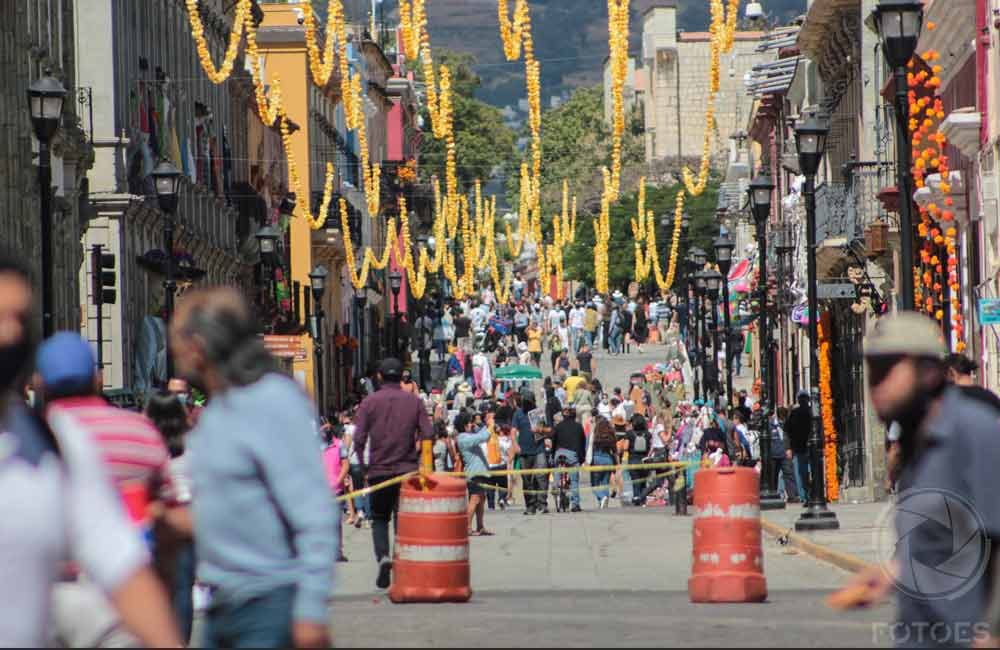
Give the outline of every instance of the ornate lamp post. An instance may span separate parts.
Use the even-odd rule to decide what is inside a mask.
[[[414,325],[419,324],[416,330],[418,338],[417,348],[419,361],[420,385],[423,390],[428,391],[429,382],[431,373],[430,358],[432,343],[430,333],[427,328],[428,322],[426,305],[423,297],[417,301],[417,319]],[[428,247],[429,238],[427,234],[423,233],[417,235],[416,240],[418,249]]]
[[[715,249],[717,263],[722,276],[722,281],[724,324],[724,333],[726,345],[726,357],[725,361],[726,379],[726,391],[727,401],[730,407],[734,405],[733,398],[732,366],[731,361],[734,352],[729,349],[731,334],[731,320],[728,276],[731,268],[732,258],[732,253],[735,247],[735,243],[728,233],[716,239],[713,244]]]
[[[151,173],[153,179],[159,207],[163,214],[163,226],[164,246],[166,257],[165,279],[164,283],[166,320],[170,321],[173,313],[176,288],[174,273],[174,215],[177,208],[181,174],[172,163],[166,160],[161,160]]]
[[[697,308],[696,347],[701,375],[701,391],[700,398],[707,401],[709,389],[707,368],[706,337],[705,314],[704,305],[707,289],[706,272],[701,270],[694,274]]]
[[[40,226],[42,285],[43,336],[48,338],[54,331],[54,302],[52,244],[51,236],[52,230],[51,198],[52,192],[51,160],[50,143],[59,126],[66,90],[56,78],[47,75],[34,81],[28,88],[28,100],[31,121],[39,144],[38,178],[40,201]]]
[[[358,315],[356,327],[356,331],[358,335],[357,362],[357,376],[364,376],[365,370],[365,360],[364,353],[365,347],[363,343],[365,339],[366,310],[367,296],[367,287],[354,288],[354,304],[357,310]]]
[[[323,356],[324,352],[323,337],[323,323],[325,316],[322,299],[325,293],[328,274],[326,267],[320,264],[315,267],[308,275],[313,299],[315,306],[315,312],[312,318],[310,333],[313,340],[316,363],[316,402],[319,416],[325,413],[324,404],[325,400]]]
[[[811,479],[811,489],[808,504],[795,524],[796,530],[815,530],[840,528],[835,513],[827,509],[822,435],[820,417],[818,348],[818,287],[816,261],[816,219],[815,178],[821,163],[829,130],[829,122],[813,113],[804,116],[797,124],[795,130],[795,139],[800,168],[805,177],[803,192],[806,205],[807,227],[807,256],[809,336],[810,360],[809,368],[812,417],[812,425],[808,445]],[[910,197],[904,196],[901,203],[907,203]],[[910,269],[904,269],[903,276],[907,276]],[[905,230],[902,239],[907,240]]]
[[[398,339],[398,330],[399,308],[398,299],[401,288],[402,280],[401,274],[397,271],[390,271],[389,278],[390,287],[393,297],[392,339],[392,343],[390,347],[390,351],[393,356],[399,358]]]
[[[686,275],[684,289],[684,295],[686,315],[683,332],[685,344],[689,359],[692,363],[695,398],[699,391],[699,384],[695,354],[697,347],[696,337],[697,327],[697,322],[693,313],[691,297],[696,293],[694,275],[697,269],[696,264],[690,251],[685,259]]]
[[[722,274],[712,268],[705,272],[706,292],[710,304],[712,320],[711,326],[712,334],[712,355],[708,366],[712,371],[710,375],[714,380],[710,383],[714,391],[717,405],[720,389],[718,359],[718,353],[721,348],[719,335],[720,331],[718,309],[719,294],[723,280]]]
[[[895,90],[894,101],[897,183],[899,191],[900,241],[900,279],[901,303],[904,310],[914,310],[913,245],[913,181],[911,169],[911,145],[908,127],[909,113],[907,71],[907,66],[917,46],[923,23],[923,3],[915,0],[881,0],[871,14],[882,42],[882,50],[886,61],[893,71]]]
[[[259,248],[260,257],[259,300],[261,312],[265,310],[266,296],[270,293],[268,285],[271,281],[273,264],[276,254],[279,233],[272,225],[266,224],[255,233]]]
[[[772,400],[774,380],[773,375],[773,344],[767,305],[768,300],[767,283],[768,279],[767,260],[767,226],[770,218],[772,197],[775,185],[767,174],[755,177],[748,188],[749,200],[756,227],[756,236],[758,247],[759,278],[758,285],[760,346],[760,361],[762,384],[761,396],[760,451],[762,464],[761,481],[761,509],[780,509],[786,507],[778,492],[775,482],[774,461],[771,457],[772,438],[771,421],[774,406]]]

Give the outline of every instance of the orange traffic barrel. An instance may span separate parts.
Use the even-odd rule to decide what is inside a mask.
[[[388,598],[394,602],[464,602],[471,598],[466,483],[464,479],[433,473],[426,479],[426,490],[417,477],[407,481],[401,486],[393,564],[393,578]]]
[[[732,603],[737,602],[761,602],[767,599],[766,579],[763,572],[763,558],[760,516],[759,474],[751,468],[728,467],[698,470],[695,477],[693,502],[694,510],[692,564],[692,573],[688,583],[689,599],[694,602]]]

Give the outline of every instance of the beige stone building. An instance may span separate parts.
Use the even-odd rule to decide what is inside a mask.
[[[678,12],[675,0],[657,0],[646,10],[641,20],[642,36],[641,66],[637,66],[632,87],[637,90],[637,100],[643,104],[647,162],[675,158],[694,158],[702,155],[705,117],[704,113],[709,93],[710,45],[708,32],[680,32],[677,27]],[[744,89],[744,79],[754,64],[764,61],[763,55],[755,51],[763,36],[762,32],[737,32],[733,51],[722,56],[720,86],[716,101],[716,131],[713,141],[713,153],[722,164],[726,160],[729,136],[745,125],[752,105]]]

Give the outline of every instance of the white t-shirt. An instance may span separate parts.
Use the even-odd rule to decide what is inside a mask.
[[[565,319],[565,316],[561,309],[555,308],[557,309],[552,309],[549,313],[549,323],[551,329],[556,329],[562,324]]]
[[[87,431],[80,428],[73,418],[63,414],[53,417],[50,425],[58,439],[62,462],[45,443],[37,428],[19,405],[11,406],[0,426],[0,481],[0,519],[5,522],[0,532],[0,646],[44,647],[48,645],[51,628],[51,596],[60,562],[70,557],[77,562],[88,579],[106,592],[112,592],[137,570],[148,563],[148,556],[140,536],[130,523]]]
[[[567,327],[560,325],[557,330],[557,332],[560,338],[563,350],[569,349],[569,331]]]
[[[569,319],[571,327],[581,329],[584,327],[585,317],[585,311],[581,308],[575,308],[570,311]]]
[[[664,448],[665,444],[662,439],[660,434],[664,431],[665,428],[662,422],[656,417],[652,431],[651,445],[652,449],[657,449]]]

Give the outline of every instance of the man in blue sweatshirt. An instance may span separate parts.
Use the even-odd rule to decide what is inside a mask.
[[[211,397],[188,441],[196,549],[201,580],[212,592],[206,619],[205,642],[206,647],[328,647],[328,607],[339,527],[317,446],[313,404],[295,381],[280,374],[258,335],[250,311],[240,295],[234,289],[222,288],[190,292],[179,305],[170,326],[170,345],[178,375]]]

